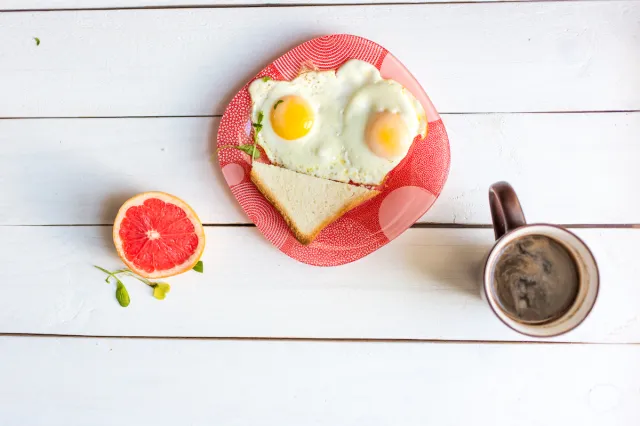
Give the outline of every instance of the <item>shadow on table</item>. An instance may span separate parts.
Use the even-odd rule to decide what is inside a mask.
[[[125,202],[127,200],[140,192],[133,189],[125,191],[121,190],[108,195],[104,200],[101,206],[101,212],[100,216],[102,224],[113,224],[119,209]]]
[[[481,298],[482,277],[485,258],[493,244],[492,234],[475,229],[414,229],[406,232],[418,232],[425,235],[426,244],[408,245],[404,255],[405,263],[425,277],[425,286],[430,286],[446,290],[451,290],[468,294]],[[458,243],[439,243],[437,234],[444,231],[459,234],[465,237]],[[471,232],[475,233],[473,241],[469,241],[464,232]],[[486,242],[481,238],[486,236]],[[433,243],[428,243],[431,238]]]
[[[108,195],[104,200],[101,206],[101,215],[100,213],[101,223],[110,226],[101,226],[102,231],[101,233],[106,243],[108,241],[110,245],[113,240],[113,224],[119,209],[125,202],[127,200],[141,191],[132,190],[121,190]]]

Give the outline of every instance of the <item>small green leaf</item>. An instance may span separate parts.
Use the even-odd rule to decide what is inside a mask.
[[[262,79],[263,82],[266,82],[271,80],[273,79],[269,76],[264,76]]]
[[[120,280],[117,280],[117,282],[116,297],[121,307],[127,307],[130,303],[130,298],[125,286],[123,284]]]
[[[252,157],[254,159],[260,158],[260,152],[255,145],[251,144],[248,144],[244,145],[234,146],[234,148],[238,149],[246,153]]]
[[[36,46],[39,46],[40,44],[40,39],[37,37],[32,38],[35,40]]]
[[[260,110],[257,114],[257,122],[251,124],[255,128],[255,131],[254,136],[258,136],[257,135],[261,130],[263,126],[262,123],[264,116],[263,112],[261,111]]]
[[[166,294],[171,291],[170,290],[170,286],[168,283],[158,282],[153,287],[153,295],[156,299],[160,300],[164,300],[166,298]]]
[[[194,271],[201,273],[203,273],[203,262],[199,260],[193,268]]]
[[[273,109],[275,110],[278,106],[279,104],[285,102],[281,99],[277,101],[274,105]]]

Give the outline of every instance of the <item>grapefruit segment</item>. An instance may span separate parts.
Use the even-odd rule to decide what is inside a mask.
[[[205,240],[203,227],[196,214],[190,206],[175,196],[160,192],[146,192],[135,196],[125,202],[116,216],[113,231],[113,238],[116,249],[123,262],[135,273],[145,278],[163,278],[179,274],[193,268],[200,258],[204,249]]]

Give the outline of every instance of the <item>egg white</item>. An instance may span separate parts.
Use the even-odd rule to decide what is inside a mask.
[[[426,117],[422,106],[405,88],[395,81],[382,79],[378,70],[371,64],[358,60],[349,60],[336,71],[307,72],[290,81],[280,81],[257,79],[249,85],[249,93],[253,102],[252,121],[257,123],[259,114],[262,113],[262,126],[256,137],[256,141],[265,151],[271,162],[295,171],[337,181],[374,185],[380,184],[388,173],[406,156],[415,135],[424,134],[426,127]],[[369,116],[382,110],[400,114],[412,137],[402,148],[402,154],[391,160],[378,157],[370,151],[365,141],[365,130]],[[295,95],[307,100],[314,113],[314,124],[307,135],[295,140],[285,140],[276,134],[270,122],[271,112],[278,100],[287,95]]]
[[[399,164],[408,152],[416,135],[424,135],[426,131],[426,116],[420,103],[400,84],[392,80],[381,80],[375,83],[366,85],[354,93],[343,114],[344,127],[342,136],[347,162],[350,166],[347,170],[348,178],[354,182],[366,184],[380,184],[389,172]],[[406,125],[410,135],[400,148],[400,154],[393,158],[389,159],[377,156],[370,150],[365,141],[366,128],[370,117],[375,114],[384,111],[388,111],[399,115]]]

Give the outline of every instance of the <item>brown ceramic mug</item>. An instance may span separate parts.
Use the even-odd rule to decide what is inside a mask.
[[[496,241],[486,260],[483,276],[485,296],[491,308],[501,321],[519,333],[534,337],[552,337],[568,332],[583,322],[593,308],[599,289],[599,274],[596,261],[587,245],[573,233],[559,226],[548,224],[527,224],[518,198],[512,187],[506,182],[498,182],[491,186],[489,192],[489,200]],[[494,278],[497,263],[505,253],[505,248],[513,242],[527,236],[541,236],[549,238],[563,247],[568,253],[573,261],[577,275],[578,286],[575,299],[562,314],[555,318],[545,322],[534,323],[521,320],[504,308],[500,302]]]

